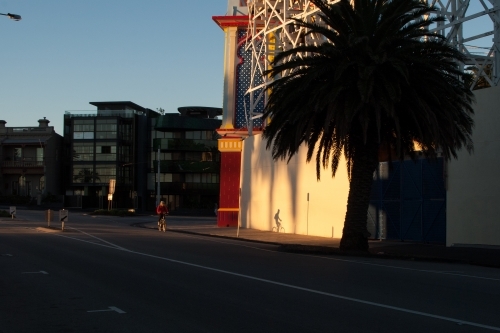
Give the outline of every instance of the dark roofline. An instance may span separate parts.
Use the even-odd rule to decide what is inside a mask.
[[[184,116],[193,116],[193,113],[201,115],[204,114],[209,118],[214,118],[217,116],[221,116],[223,112],[222,108],[211,107],[195,106],[186,106],[184,107],[179,107],[178,110],[179,113]]]
[[[138,111],[144,111],[148,110],[148,109],[141,106],[130,101],[107,101],[103,102],[89,102],[89,104],[93,105],[99,108],[114,105],[119,105],[119,104],[130,107],[131,108]]]

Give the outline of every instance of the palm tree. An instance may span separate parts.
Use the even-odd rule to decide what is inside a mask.
[[[301,46],[284,51],[276,56],[267,74],[276,79],[268,86],[271,90],[264,114],[271,120],[263,133],[274,159],[290,159],[303,143],[307,148],[307,163],[311,160],[315,152],[317,176],[319,181],[321,168],[330,167],[334,178],[342,154],[345,155],[350,184],[343,233],[340,245],[341,250],[368,251],[368,234],[366,224],[373,174],[378,164],[378,152],[383,147],[388,148],[391,155],[400,159],[409,156],[416,160],[415,142],[427,158],[435,158],[440,152],[445,159],[457,158],[457,151],[464,147],[470,152],[473,148],[471,138],[473,123],[473,94],[463,83],[467,75],[459,70],[458,63],[464,60],[464,55],[447,44],[443,36],[427,32],[430,25],[443,19],[433,15],[436,10],[419,0],[343,0],[329,5],[323,0],[310,0],[319,10],[320,20],[310,21],[295,20],[296,25],[308,28],[307,33],[322,37],[322,43]]]
[[[84,168],[79,171],[78,174],[73,176],[73,178],[74,182],[83,183],[93,183],[95,179],[98,183],[100,181],[100,177],[99,177],[97,172],[93,172],[92,169],[88,168]]]

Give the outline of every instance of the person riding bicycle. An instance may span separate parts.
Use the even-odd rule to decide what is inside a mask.
[[[157,207],[156,209],[156,213],[159,215],[158,224],[159,225],[161,219],[168,215],[168,209],[164,202],[165,201],[160,201],[160,203]]]

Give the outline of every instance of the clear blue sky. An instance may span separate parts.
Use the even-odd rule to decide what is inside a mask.
[[[224,34],[212,19],[213,15],[226,15],[227,0],[188,0],[182,1],[162,0],[0,0],[0,13],[14,13],[22,16],[22,21],[14,21],[0,15],[0,119],[7,121],[7,126],[38,126],[37,120],[45,116],[62,136],[64,110],[96,110],[89,102],[98,101],[129,101],[154,110],[161,107],[168,112],[176,112],[179,106],[201,106],[222,107]]]
[[[63,113],[67,110],[96,110],[89,102],[100,101],[130,101],[151,109],[161,108],[173,113],[181,106],[201,106],[222,107],[224,33],[212,20],[213,15],[225,15],[227,10],[227,0],[57,0],[0,0],[0,13],[13,13],[22,15],[22,20],[17,22],[0,15],[0,119],[7,121],[7,126],[38,126],[38,119],[47,117],[58,133],[62,135]],[[483,32],[492,29],[491,22],[487,19],[473,25],[466,34],[471,36],[474,29]],[[479,0],[472,0],[470,14],[480,10]]]

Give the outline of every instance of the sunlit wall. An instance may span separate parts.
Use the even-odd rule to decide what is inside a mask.
[[[316,180],[315,160],[306,164],[306,150],[302,149],[287,165],[287,161],[273,161],[270,150],[266,150],[261,134],[244,139],[243,143],[241,180],[240,213],[240,219],[241,227],[262,230],[273,230],[279,221],[284,232],[308,235],[341,238],[347,203],[348,187],[347,174],[344,161],[341,162],[335,178],[331,178],[331,170],[322,170],[321,182]]]

